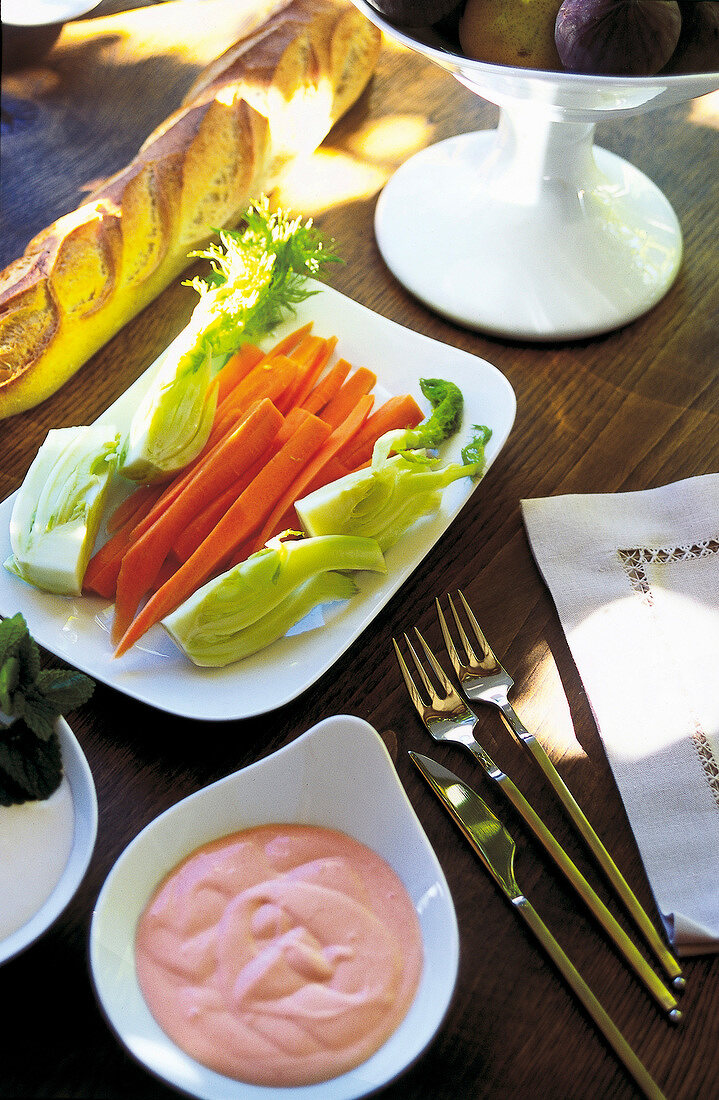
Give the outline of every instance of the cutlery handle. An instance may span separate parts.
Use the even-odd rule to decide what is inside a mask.
[[[572,794],[557,771],[538,739],[527,731],[513,707],[508,702],[499,708],[502,717],[512,734],[527,746],[560,800],[570,818],[585,841],[653,951],[675,989],[683,989],[685,984],[680,965],[660,937],[655,927],[636,897]]]
[[[629,1044],[600,1003],[580,974],[527,899],[522,896],[511,902],[524,919],[618,1057],[648,1100],[665,1100],[664,1095]]]
[[[672,1022],[677,1023],[681,1017],[675,997],[645,960],[633,942],[611,913],[512,780],[497,768],[492,777],[572,885],[615,944],[642,983]]]

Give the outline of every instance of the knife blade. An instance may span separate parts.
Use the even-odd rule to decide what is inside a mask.
[[[409,756],[461,830],[504,895],[528,925],[552,961],[638,1086],[649,1100],[665,1100],[663,1094],[645,1067],[519,887],[514,873],[515,843],[507,830],[479,795],[456,775],[435,761],[421,754],[410,751]]]

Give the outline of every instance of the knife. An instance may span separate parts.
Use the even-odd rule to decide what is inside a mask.
[[[651,1100],[665,1100],[663,1094],[631,1047],[520,889],[514,874],[515,843],[506,829],[477,793],[450,771],[424,755],[410,751],[409,755],[423,776],[457,824],[503,893],[530,928],[572,990],[645,1096]]]

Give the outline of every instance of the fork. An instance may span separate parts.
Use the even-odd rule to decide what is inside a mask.
[[[428,732],[437,741],[461,744],[471,751],[486,773],[516,809],[558,867],[562,871],[643,984],[672,1022],[677,1023],[681,1018],[676,999],[649,965],[631,940],[515,784],[493,761],[473,735],[478,719],[452,684],[420,632],[414,629],[441,690],[434,686],[406,633],[404,639],[428,698],[426,703],[416,684],[403,657],[397,641],[393,637],[393,646],[411,699]]]
[[[681,991],[685,984],[680,965],[662,940],[653,924],[537,738],[527,730],[508,699],[508,694],[515,682],[497,659],[462,592],[458,592],[476,641],[481,648],[481,657],[477,656],[450,595],[447,599],[464,652],[464,658],[460,657],[438,599],[435,603],[446,648],[464,693],[469,700],[489,704],[498,709],[503,722],[516,739],[529,750],[558,797],[571,820],[591,851],[675,988]]]

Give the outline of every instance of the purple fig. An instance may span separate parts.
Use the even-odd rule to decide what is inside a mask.
[[[682,27],[677,47],[663,71],[667,73],[689,73],[719,71],[719,3],[715,0],[693,0],[683,3],[679,0],[682,19]]]
[[[555,23],[555,43],[564,68],[572,72],[599,75],[649,76],[659,72],[672,56],[679,38],[681,27],[681,13],[677,0],[563,0]]]

